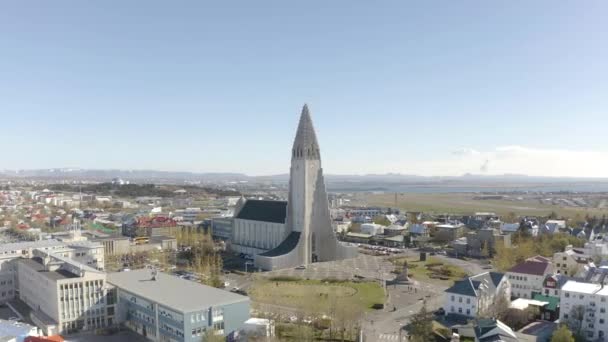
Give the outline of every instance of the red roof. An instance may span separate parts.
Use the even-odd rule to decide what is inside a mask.
[[[136,224],[138,227],[149,228],[172,227],[177,226],[177,223],[171,218],[163,216],[157,216],[152,218],[146,217],[139,217]]]
[[[64,342],[64,340],[62,336],[58,335],[54,335],[52,336],[43,336],[39,337],[29,336],[25,338],[24,342],[50,342],[48,341],[57,342]]]

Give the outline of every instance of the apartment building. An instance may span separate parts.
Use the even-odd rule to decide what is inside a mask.
[[[593,257],[569,245],[566,248],[564,252],[559,252],[554,254],[553,258],[553,262],[555,269],[556,273],[565,275],[570,276],[575,276],[585,269],[585,267],[593,262]]]
[[[519,298],[532,299],[534,294],[543,294],[543,283],[546,277],[551,274],[553,269],[550,260],[544,258],[540,259],[531,258],[513,267],[506,273],[510,283],[511,283],[511,293],[512,297]]]
[[[563,286],[561,290],[560,301],[560,322],[568,324],[573,331],[581,331],[588,341],[603,341],[606,337],[608,333],[608,287],[603,285],[603,279],[598,283],[588,283],[571,280],[567,281]]]

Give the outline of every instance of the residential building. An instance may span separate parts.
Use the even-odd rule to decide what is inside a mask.
[[[108,274],[108,282],[111,288],[109,292],[116,298],[116,315],[117,321],[122,322],[130,329],[153,341],[174,341],[199,342],[206,331],[211,330],[217,334],[230,337],[243,328],[245,323],[249,319],[250,301],[248,297],[211,287],[163,273],[143,269],[126,272],[112,273]]]
[[[563,274],[569,276],[574,276],[578,274],[583,271],[585,267],[593,262],[593,257],[573,248],[570,244],[566,248],[564,252],[558,252],[554,254],[553,259],[553,263],[555,268],[555,272],[559,274]]]
[[[457,341],[463,339],[464,341],[485,342],[497,341],[502,342],[515,342],[522,341],[516,333],[508,326],[499,320],[493,319],[479,319],[463,325],[454,325],[451,330],[459,335]]]
[[[501,295],[508,301],[511,295],[510,283],[506,276],[502,273],[492,272],[487,272],[455,281],[454,285],[447,289],[444,294],[444,308],[446,315],[455,314],[471,317],[477,317],[478,314],[486,312]]]
[[[511,285],[511,296],[515,298],[520,298],[531,299],[534,294],[542,294],[543,290],[543,283],[548,275],[552,274],[553,269],[550,261],[537,261],[532,258],[516,265],[510,269],[506,273]]]
[[[460,224],[461,225],[445,224],[435,225],[436,231],[434,238],[435,240],[440,241],[447,242],[455,240],[460,237],[464,234],[464,225]]]
[[[603,279],[598,283],[588,283],[571,280],[567,281],[562,288],[560,299],[560,322],[568,324],[573,331],[582,331],[584,337],[589,341],[604,340],[608,333],[608,287],[604,286]]]
[[[574,280],[574,278],[567,276],[563,274],[551,274],[546,277],[543,283],[543,295],[558,298],[560,298],[561,294],[561,289],[565,283],[569,280]]]

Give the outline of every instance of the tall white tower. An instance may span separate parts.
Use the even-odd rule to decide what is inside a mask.
[[[328,201],[321,164],[320,150],[308,107],[304,104],[291,153],[291,161],[289,191],[286,224],[290,234],[283,243],[273,250],[256,256],[256,265],[264,269],[273,269],[291,267],[308,264],[312,262],[336,260],[354,257],[358,254],[355,246],[346,246],[338,241],[332,229]]]

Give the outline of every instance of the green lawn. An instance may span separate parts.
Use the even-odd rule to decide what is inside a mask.
[[[361,310],[366,310],[371,309],[374,304],[384,304],[384,291],[380,285],[376,282],[341,282],[337,281],[327,282],[315,280],[275,281],[267,279],[257,279],[249,292],[250,297],[256,302],[267,304],[277,305],[296,308],[300,308],[308,306],[314,306],[317,311],[325,311],[332,305],[353,305]]]
[[[391,262],[396,265],[396,269],[400,269],[404,262],[408,262],[408,272],[410,277],[416,280],[423,282],[447,285],[451,285],[454,280],[458,280],[467,275],[467,273],[460,267],[445,263],[443,263],[440,259],[432,257],[428,257],[426,261],[419,261],[419,258],[415,257],[399,257],[395,258],[390,258]]]

